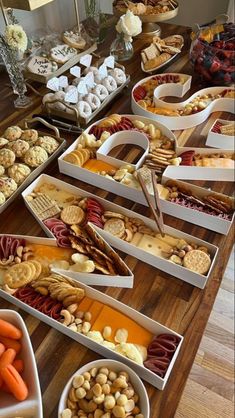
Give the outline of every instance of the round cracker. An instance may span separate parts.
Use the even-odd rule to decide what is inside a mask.
[[[24,286],[32,281],[33,276],[32,275],[32,271],[31,267],[28,262],[21,262],[23,263],[12,265],[14,266],[9,267],[3,279],[4,284],[8,285],[10,288],[15,289]]]
[[[61,218],[63,222],[69,225],[77,224],[81,224],[84,220],[85,218],[85,214],[83,210],[78,206],[71,205],[64,208],[61,213]]]
[[[78,155],[74,152],[72,152],[68,154],[64,157],[64,161],[68,162],[75,165],[80,165],[80,159]]]
[[[188,252],[187,252],[183,260],[183,266],[187,268],[196,272],[200,274],[206,274],[210,268],[211,262],[210,256],[204,252],[200,250],[193,250]]]
[[[111,233],[111,234],[120,238],[124,235],[125,231],[125,224],[123,220],[118,218],[110,218],[109,220],[105,222],[104,226],[104,230],[107,232]]]

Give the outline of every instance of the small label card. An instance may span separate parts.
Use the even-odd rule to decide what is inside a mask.
[[[87,54],[83,56],[82,56],[80,60],[80,64],[84,65],[86,67],[90,67],[92,60],[92,55],[88,54]]]
[[[62,76],[59,77],[59,84],[60,88],[64,88],[68,87],[68,79],[67,77],[62,75]]]
[[[85,79],[83,79],[85,83],[87,86],[88,87],[92,88],[95,84],[94,80],[94,76],[93,72],[89,72],[84,78]]]
[[[54,77],[49,80],[48,81],[46,86],[48,86],[46,87],[53,91],[59,91],[60,85],[59,79],[56,77]]]
[[[85,79],[82,79],[77,86],[77,92],[83,95],[86,95],[88,92],[85,81],[83,80]]]
[[[100,76],[102,79],[108,76],[107,68],[105,64],[102,64],[99,68],[99,72]]]
[[[108,56],[110,57],[105,58],[104,63],[108,68],[114,69],[115,64],[115,60],[113,56]]]
[[[66,93],[64,98],[65,102],[76,104],[78,101],[78,92],[76,87],[73,88],[75,89],[71,89]]]
[[[79,66],[75,66],[70,69],[70,74],[78,78],[80,78],[81,74],[81,68]]]

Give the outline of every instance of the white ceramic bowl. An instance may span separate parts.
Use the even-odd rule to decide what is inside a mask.
[[[17,358],[21,358],[24,362],[25,369],[22,374],[22,376],[26,383],[29,390],[28,396],[26,400],[21,402],[17,401],[13,396],[0,390],[0,418],[13,418],[17,416],[25,418],[43,418],[41,394],[36,364],[34,355],[27,329],[21,316],[15,311],[5,309],[7,310],[0,310],[0,319],[6,320],[17,327],[22,331],[23,335],[20,341],[22,345],[21,351],[17,356]]]
[[[67,383],[62,393],[59,404],[58,411],[58,418],[61,418],[61,414],[63,410],[67,408],[66,402],[70,388],[71,388],[73,379],[76,375],[81,374],[88,371],[94,367],[100,368],[103,367],[107,367],[112,370],[117,372],[126,371],[129,375],[131,384],[132,384],[136,392],[139,396],[140,400],[139,404],[140,404],[141,413],[143,414],[144,418],[150,418],[150,412],[149,399],[145,387],[140,379],[136,373],[130,368],[124,364],[118,361],[105,359],[103,360],[97,360],[89,363],[85,365],[76,371],[71,377]]]

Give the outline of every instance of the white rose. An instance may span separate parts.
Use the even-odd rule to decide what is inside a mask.
[[[132,41],[132,37],[136,36],[141,33],[142,29],[142,23],[139,17],[134,15],[130,10],[128,10],[125,15],[122,15],[119,20],[116,26],[116,30],[120,33],[123,33],[126,41]]]

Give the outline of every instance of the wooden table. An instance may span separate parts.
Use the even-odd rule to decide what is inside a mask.
[[[203,291],[158,270],[130,256],[122,254],[125,261],[133,271],[135,276],[135,284],[133,289],[101,288],[102,291],[176,331],[184,336],[184,342],[179,356],[167,385],[164,391],[159,391],[150,385],[145,383],[149,395],[151,406],[151,418],[169,418],[174,416],[179,401],[192,365],[220,285],[221,280],[233,245],[233,230],[226,237],[169,216],[164,215],[164,220],[166,224],[196,236],[216,245],[220,248],[218,259],[205,290]],[[29,330],[37,362],[43,396],[44,414],[45,418],[57,418],[57,408],[60,395],[69,377],[82,365],[99,357],[99,356],[31,316],[21,311],[23,317]],[[33,217],[26,209],[20,196],[1,216],[0,233],[13,233],[40,236],[45,235]],[[8,125],[19,123],[22,118],[30,114],[39,112],[40,99],[32,94],[33,104],[31,109],[16,111],[13,106],[13,97],[10,89],[7,85],[7,76],[1,75],[0,88],[1,93],[0,112],[2,119],[0,126],[1,133]],[[145,77],[140,68],[140,49],[144,46],[141,40],[134,41],[135,55],[126,65],[127,70],[131,75],[131,85],[127,92],[114,101],[111,107],[107,110],[107,114],[116,113],[130,113],[130,88],[139,80]],[[73,179],[67,176],[59,174],[56,160],[45,172],[49,174],[115,202],[140,213],[146,213],[146,208],[124,199]],[[209,128],[217,117],[229,118],[233,115],[216,112],[203,124],[193,129],[175,132],[180,145],[203,146]],[[179,58],[168,67],[167,71],[191,74],[192,70],[188,56],[190,41],[189,28],[163,24],[163,35],[178,33],[185,37],[185,46]],[[232,183],[220,182],[199,182],[206,187],[228,194],[232,193]],[[203,86],[194,78],[192,90],[189,94]],[[0,308],[16,308],[12,305],[1,300]],[[101,52],[108,53],[108,45],[102,45]],[[67,139],[70,144],[75,138],[70,135]]]

